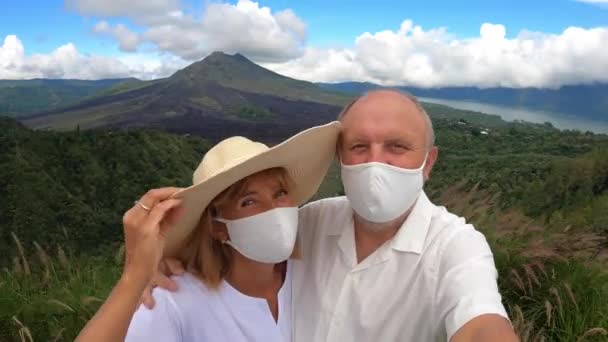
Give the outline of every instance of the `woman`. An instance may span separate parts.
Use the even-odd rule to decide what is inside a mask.
[[[310,199],[318,189],[333,157],[340,124],[334,123],[307,130],[272,148],[238,136],[222,141],[208,152],[194,173],[193,186],[179,191],[175,188],[156,189],[146,194],[124,216],[126,259],[123,274],[109,297],[78,337],[80,341],[143,341],[287,341],[291,338],[291,298],[290,267],[286,260],[293,254],[297,230],[297,207]],[[142,291],[155,273],[162,256],[175,256],[187,265],[188,274],[175,279],[180,287],[178,294],[159,289],[153,293],[158,306],[155,310],[137,309]]]

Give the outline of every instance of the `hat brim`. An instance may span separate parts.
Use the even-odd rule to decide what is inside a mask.
[[[261,171],[272,168],[279,167],[285,168],[293,182],[293,186],[290,190],[290,195],[298,206],[305,204],[318,190],[335,155],[335,147],[341,127],[339,122],[335,121],[328,124],[311,128],[301,132],[281,143],[255,156],[245,160],[217,174],[202,182],[181,190],[171,196],[182,200],[183,212],[181,217],[167,232],[164,251],[165,256],[172,256],[179,253],[179,249],[190,235],[197,227],[204,211],[213,199],[230,186],[240,180]]]

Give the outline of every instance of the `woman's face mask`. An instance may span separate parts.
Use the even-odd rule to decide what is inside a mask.
[[[292,254],[297,235],[298,219],[298,207],[282,207],[269,210],[263,213],[236,220],[228,220],[217,218],[216,220],[226,224],[230,239],[223,242],[232,247],[247,258],[264,263],[278,263],[286,260]]]
[[[298,217],[298,208],[294,205],[284,183],[284,179],[277,174],[263,172],[247,178],[246,183],[239,196],[225,206],[216,221],[226,223],[228,238],[222,242],[229,245],[247,258],[264,263],[277,263],[286,260],[292,253],[297,235]]]

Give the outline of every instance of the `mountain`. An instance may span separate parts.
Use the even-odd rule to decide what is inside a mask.
[[[19,80],[0,80],[0,115],[12,117],[18,117],[43,111],[55,109],[72,104],[76,103],[81,100],[105,90],[120,86],[129,85],[142,81],[126,78],[128,79],[107,79],[91,81],[79,80],[45,79]]]
[[[175,73],[171,78],[171,82],[194,87],[198,83],[216,83],[224,87],[231,88],[247,92],[278,96],[292,100],[301,100],[334,105],[344,105],[346,96],[336,92],[324,90],[314,83],[292,79],[264,68],[254,63],[241,54],[230,55],[220,52],[214,52],[202,61],[191,65]]]
[[[506,88],[502,87],[492,88],[460,87],[426,88],[403,86],[398,88],[409,92],[417,96],[435,98],[457,100],[467,100],[513,107],[522,107],[550,112],[558,114],[572,115],[597,120],[608,121],[608,84],[594,84],[590,85],[569,85],[556,89],[524,88]],[[361,82],[346,82],[344,83],[319,83],[320,87],[352,94],[359,94],[366,91],[383,87],[377,84]]]
[[[243,135],[255,138],[261,137],[268,141],[278,141],[305,128],[332,120],[336,117],[341,107],[351,99],[349,95],[324,89],[312,83],[291,79],[261,67],[239,54],[231,55],[215,52],[204,59],[178,71],[169,78],[147,82],[130,84],[121,89],[110,90],[70,106],[41,113],[20,119],[29,127],[59,130],[69,130],[73,129],[147,127],[160,128],[178,133],[193,133],[212,140],[217,140],[229,135]]]

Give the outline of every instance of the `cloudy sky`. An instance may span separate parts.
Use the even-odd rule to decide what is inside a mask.
[[[147,0],[22,0],[5,2],[0,13],[0,79],[59,78],[95,79],[131,76],[146,79],[169,76],[175,71],[218,50],[230,53],[240,52],[257,63],[283,74],[300,79],[329,82],[346,81],[369,81],[387,85],[458,86],[558,87],[565,84],[608,82],[608,0],[520,0],[502,1],[462,0],[458,1],[350,0],[267,1]]]

